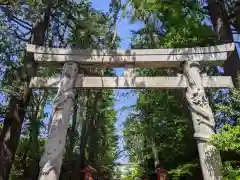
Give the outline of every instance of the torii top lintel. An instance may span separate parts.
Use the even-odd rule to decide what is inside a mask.
[[[28,52],[34,53],[34,57],[36,62],[41,65],[48,64],[54,64],[58,63],[62,64],[68,61],[73,61],[78,62],[81,66],[88,67],[123,67],[127,64],[131,64],[137,67],[146,67],[150,68],[167,67],[178,67],[182,61],[199,61],[201,65],[219,65],[223,63],[227,59],[230,52],[234,51],[235,47],[235,43],[224,44],[215,46],[203,47],[185,48],[163,49],[145,49],[121,50],[87,50],[73,49],[53,48],[49,48],[41,46],[36,46],[28,43],[26,48]]]

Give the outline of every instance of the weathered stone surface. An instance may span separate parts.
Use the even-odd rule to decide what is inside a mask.
[[[69,61],[74,61],[79,63],[83,67],[123,67],[127,64],[133,64],[137,67],[157,68],[162,67],[180,67],[180,63],[182,62],[191,60],[196,61],[202,61],[201,64],[204,65],[221,65],[227,58],[227,52],[220,52],[222,53],[202,54],[190,54],[168,55],[170,54],[164,55],[155,55],[157,54],[149,55],[129,55],[108,56],[110,55],[102,56],[93,56],[71,55],[66,55],[44,54],[34,54],[35,60],[38,63],[43,65],[54,64],[61,64],[65,63]]]
[[[78,72],[78,64],[74,62],[70,62],[64,65],[63,74],[59,80],[58,87],[58,91],[54,101],[53,108],[50,120],[49,127],[48,138],[45,147],[44,153],[40,161],[40,165],[41,169],[39,176],[39,180],[58,180],[60,172],[62,162],[62,158],[65,150],[65,143],[69,117],[70,119],[71,109],[73,104],[74,92],[73,87],[75,83],[75,79]]]
[[[29,45],[28,43],[27,48],[28,52],[34,52],[34,56],[36,61],[41,64],[46,65],[50,63],[60,64],[64,63],[68,61],[76,61],[84,67],[123,67],[127,64],[133,64],[138,67],[146,67],[150,68],[165,67],[179,67],[181,62],[186,61],[201,61],[201,65],[218,65],[223,63],[227,58],[227,52],[234,50],[234,44],[230,43],[231,44],[218,45],[220,46],[204,47],[187,48],[177,49],[153,49],[125,50],[127,51],[119,50],[109,52],[105,50],[101,51],[93,50],[92,51],[88,50],[66,49],[56,48],[48,48],[37,46]]]
[[[40,180],[57,180],[59,177],[65,145],[68,120],[70,116],[72,101],[74,94],[73,88],[138,88],[172,89],[186,88],[186,96],[192,116],[195,132],[194,136],[197,141],[200,159],[204,180],[223,180],[220,169],[221,163],[220,157],[215,147],[205,143],[214,133],[214,121],[212,112],[207,99],[205,95],[204,88],[217,88],[228,87],[232,89],[233,85],[231,77],[211,77],[204,75],[200,76],[199,72],[199,68],[196,64],[203,66],[207,65],[209,66],[222,64],[235,47],[234,43],[230,43],[216,46],[174,49],[148,49],[130,50],[124,51],[120,50],[112,51],[83,50],[73,49],[49,48],[27,44],[27,52],[33,52],[36,62],[41,65],[58,64],[65,64],[63,76],[49,77],[51,78],[36,77],[32,79],[30,86],[33,88],[59,88],[58,93],[54,102],[53,111],[51,121],[49,128],[49,135],[44,154],[40,162],[41,171],[39,177]],[[179,67],[184,62],[184,75],[179,74],[177,77],[135,77],[134,67],[156,68],[163,67]],[[124,77],[86,77],[77,74],[79,64],[84,68],[93,67],[125,67]],[[68,63],[73,61],[77,63]]]
[[[168,77],[136,77],[132,76],[124,77],[85,77],[81,75],[78,75],[75,82],[75,88],[112,88],[116,89],[135,88],[146,88],[167,89],[171,88],[175,89],[182,88],[187,88],[187,81],[184,76]],[[202,76],[202,86],[206,88],[219,88],[228,87],[232,89],[233,85],[231,77],[223,76]],[[36,77],[32,79],[30,86],[32,88],[57,88],[61,78],[59,77],[52,77],[46,78],[40,77]]]
[[[142,49],[122,50],[111,50],[113,51],[105,50],[100,50],[102,51],[96,50],[85,50],[77,49],[57,48],[49,48],[41,46],[31,45],[33,44],[27,44],[26,47],[27,51],[30,52],[42,54],[54,54],[65,55],[67,54],[72,55],[93,56],[114,55],[118,54],[121,55],[156,55],[177,54],[194,54],[224,52],[232,51],[236,48],[234,43],[229,43],[227,44],[219,45],[215,46],[203,47],[183,48],[179,48],[155,49]]]
[[[134,66],[135,65],[128,64],[130,65],[125,65],[124,72],[124,76],[125,80],[124,85],[127,86],[134,86],[135,83],[134,82],[136,75],[136,70]]]
[[[204,88],[201,83],[201,79],[199,67],[199,63],[188,61],[183,66],[184,73],[186,76],[188,85],[186,93],[186,98],[189,105],[189,109],[191,113],[195,132],[194,135],[197,141],[200,162],[203,176],[205,180],[222,180],[223,178],[221,172],[221,163],[220,154],[214,146],[208,144],[207,142],[211,137],[214,133],[215,124],[214,117],[207,98],[204,91]]]

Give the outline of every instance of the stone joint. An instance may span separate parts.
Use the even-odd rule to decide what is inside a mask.
[[[65,63],[63,67],[63,75],[67,76],[68,77],[73,77],[77,75],[79,67],[78,69],[78,63],[74,61],[70,61],[70,62]]]
[[[204,133],[199,132],[201,133],[194,133],[194,138],[197,140],[204,141],[205,142],[209,141],[210,138],[211,137]]]

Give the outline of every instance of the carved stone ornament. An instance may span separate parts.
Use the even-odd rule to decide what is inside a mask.
[[[188,85],[186,93],[186,97],[189,105],[189,107],[192,117],[195,132],[194,137],[197,141],[197,145],[199,154],[199,158],[203,176],[203,180],[222,180],[221,165],[221,161],[220,154],[214,146],[207,143],[208,139],[214,134],[214,130],[215,124],[213,115],[203,88],[200,74],[199,69],[199,64],[195,62],[189,61],[185,62],[183,67],[184,73],[188,81]]]
[[[67,76],[68,77],[73,77],[77,75],[78,71],[78,64],[74,62],[67,62],[69,63],[65,63],[63,69],[63,75]]]
[[[195,119],[194,117],[193,121],[197,121],[196,123],[199,125],[204,124],[208,126],[209,128],[213,129],[215,126],[213,115],[203,88],[201,84],[201,78],[199,75],[199,69],[195,68],[193,70],[191,66],[196,66],[200,65],[195,62],[187,61],[186,61],[183,66],[185,74],[188,80],[189,84],[188,88],[187,86],[186,98],[188,102],[190,110],[196,114]],[[207,140],[210,137],[205,133],[207,132],[196,132],[197,137],[195,138],[199,138]],[[198,129],[201,131],[201,128]]]
[[[53,118],[50,128],[49,134],[49,138],[55,137],[54,136],[57,132],[57,130],[59,130],[63,123],[63,120],[61,116],[59,117]]]

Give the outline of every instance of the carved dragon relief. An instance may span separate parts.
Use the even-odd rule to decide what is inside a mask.
[[[54,102],[52,113],[51,118],[50,116],[49,133],[48,140],[45,146],[45,151],[42,158],[41,159],[40,163],[40,167],[42,167],[42,170],[40,175],[42,180],[42,178],[46,178],[47,180],[47,177],[52,169],[58,170],[61,165],[61,159],[63,154],[65,150],[65,143],[63,143],[66,137],[62,134],[64,130],[63,123],[64,119],[63,118],[64,104],[70,99],[68,98],[73,99],[74,97],[74,93],[73,88],[78,71],[77,63],[73,62],[69,62],[64,65],[63,71],[63,75],[59,86],[58,91],[55,97]]]
[[[195,79],[199,77],[195,77],[195,74],[191,68],[192,63],[196,63],[197,62],[186,61],[184,64],[183,68],[186,78],[187,76],[188,82],[188,87],[186,93],[186,98],[188,102],[189,106],[189,107],[197,116],[195,120],[196,120],[198,125],[203,124],[207,125],[209,128],[214,129],[215,125],[214,118],[207,98],[205,94],[204,89],[201,84],[201,81],[196,81]],[[207,134],[203,132],[199,132],[194,134],[194,137],[205,141],[209,138],[208,134]]]
[[[54,102],[54,107],[58,108],[60,104],[64,104],[64,100],[68,99],[69,98],[74,98],[74,94],[72,91],[68,91],[72,89],[75,81],[75,78],[78,72],[78,68],[76,63],[74,62],[70,62],[65,64],[64,64],[62,77],[61,80],[58,90],[58,91],[55,97]]]

